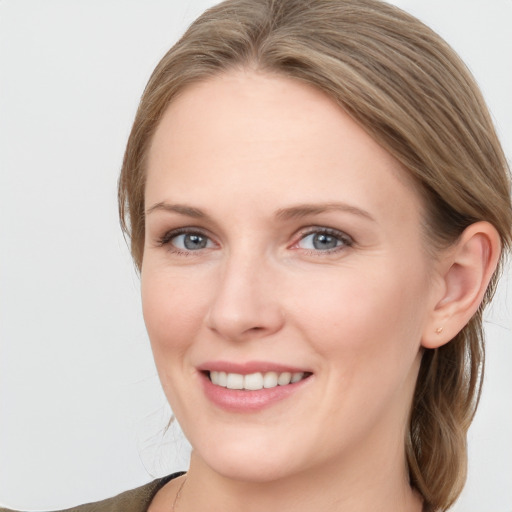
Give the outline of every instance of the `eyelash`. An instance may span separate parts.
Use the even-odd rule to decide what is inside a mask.
[[[299,244],[309,236],[314,235],[325,235],[334,238],[341,243],[338,246],[324,250],[316,249],[302,249],[308,254],[317,256],[336,253],[344,250],[354,245],[354,240],[350,236],[343,232],[335,229],[322,227],[312,227],[300,232],[300,238],[289,248],[294,249],[300,249]],[[172,240],[181,235],[196,235],[204,238],[211,242],[212,238],[199,229],[195,228],[179,228],[166,233],[156,241],[159,247],[168,246],[170,251],[175,254],[189,256],[200,252],[200,250],[186,250],[180,249],[172,244]]]

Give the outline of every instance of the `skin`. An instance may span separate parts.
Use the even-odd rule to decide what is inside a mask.
[[[146,191],[146,235],[141,277],[144,315],[163,389],[178,420],[193,447],[191,465],[177,510],[373,511],[421,511],[421,500],[409,486],[404,453],[404,436],[425,333],[432,330],[431,317],[442,293],[441,262],[429,257],[421,227],[423,211],[421,201],[400,165],[322,92],[290,79],[247,70],[233,71],[187,88],[168,108],[154,136],[149,155]],[[212,359],[237,362],[268,361],[305,369],[313,374],[294,394],[271,406],[252,413],[228,412],[212,404],[204,395],[198,366]],[[170,510],[179,482],[172,482],[156,496],[150,511]],[[188,229],[205,237],[206,247],[187,251],[177,229]],[[328,251],[316,248],[313,235],[328,227],[337,247]],[[199,209],[206,215],[198,218],[195,210],[172,211],[162,203]]]

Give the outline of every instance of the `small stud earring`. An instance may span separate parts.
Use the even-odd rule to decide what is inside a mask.
[[[436,334],[441,334],[443,330],[443,327],[439,327],[435,330]]]

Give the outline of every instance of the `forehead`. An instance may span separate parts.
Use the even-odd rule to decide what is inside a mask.
[[[154,136],[149,154],[146,194],[147,201],[170,200],[175,197],[163,197],[167,194],[181,198],[205,198],[213,194],[218,197],[242,194],[247,205],[252,199],[259,204],[263,198],[283,201],[285,193],[290,202],[325,199],[329,201],[374,202],[376,207],[392,209],[389,195],[401,196],[408,208],[419,210],[419,198],[401,165],[358,125],[326,94],[316,88],[289,78],[252,71],[233,71],[186,88],[168,107]]]

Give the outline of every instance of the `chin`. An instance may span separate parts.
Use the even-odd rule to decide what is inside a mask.
[[[260,456],[254,457],[243,460],[238,457],[226,457],[219,460],[205,461],[213,471],[224,477],[235,481],[257,483],[264,483],[275,482],[286,478],[294,474],[293,465],[291,468],[287,461],[280,461],[274,460]]]
[[[234,435],[226,436],[231,439],[205,439],[195,445],[193,451],[192,458],[200,461],[216,473],[226,478],[244,482],[265,483],[282,479],[304,470],[304,461],[297,449],[296,444],[283,443],[281,438],[276,436],[273,440],[252,435],[248,432],[240,435],[238,439]],[[281,439],[277,444],[274,439]],[[247,441],[252,436],[252,442]]]

